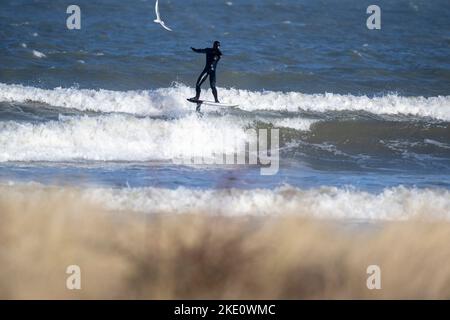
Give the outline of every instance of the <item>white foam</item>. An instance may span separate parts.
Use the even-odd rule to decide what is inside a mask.
[[[63,117],[58,121],[51,121],[39,124],[15,122],[0,122],[0,161],[68,161],[72,160],[127,161],[165,160],[170,159],[210,156],[214,153],[221,154],[233,154],[236,146],[238,152],[243,152],[244,144],[252,138],[245,131],[246,123],[238,118],[228,116],[213,118],[206,117],[202,118],[192,115],[182,118],[169,120],[142,118],[119,114],[112,114],[94,117]]]
[[[143,212],[150,214],[176,214],[201,213],[214,215],[241,216],[247,215],[258,216],[271,216],[294,215],[324,219],[358,220],[369,221],[404,221],[414,219],[450,219],[450,190],[442,188],[429,189],[409,188],[402,186],[387,188],[377,193],[371,193],[350,188],[322,187],[311,189],[303,189],[287,185],[272,189],[193,189],[182,187],[171,189],[150,187],[140,188],[114,188],[92,187],[80,189],[82,200],[90,201],[111,210]],[[0,181],[0,186],[11,187],[9,191],[15,192],[18,197],[28,198],[28,192],[23,192],[24,188],[31,188],[36,192],[50,188],[62,194],[71,190],[60,186],[48,186],[34,182]]]
[[[43,53],[36,50],[32,50],[33,56],[37,57],[38,58],[46,58],[46,55]]]
[[[319,120],[296,117],[297,118],[291,118],[277,119],[271,120],[271,122],[274,126],[275,127],[280,127],[291,128],[297,130],[305,131],[309,131],[311,127],[311,125],[319,121]]]
[[[445,149],[450,149],[450,144],[445,143],[430,139],[424,139],[424,143],[429,144]]]
[[[117,112],[141,115],[150,115],[175,114],[181,111],[193,110],[193,104],[186,101],[186,97],[193,94],[186,87],[182,94],[177,88],[162,89],[151,91],[129,91],[125,92],[105,90],[95,90],[68,88],[57,88],[49,90],[19,85],[12,85],[0,84],[0,101],[17,102],[35,101],[48,104],[54,106],[77,109],[83,111],[87,110],[105,112]]]
[[[381,97],[376,97],[370,98],[366,96],[343,95],[330,93],[309,95],[296,92],[287,92],[287,93],[268,91],[260,92],[253,92],[245,90],[229,89],[231,90],[221,91],[222,95],[229,99],[232,97],[234,101],[239,101],[242,108],[248,111],[261,110],[274,110],[295,112],[300,109],[310,111],[322,112],[331,111],[342,111],[346,110],[357,111],[364,111],[376,114],[400,114],[434,118],[447,121],[450,120],[450,96],[442,96],[426,98],[424,97],[404,97],[392,94]]]
[[[300,109],[304,110],[322,112],[331,111],[358,110],[378,114],[400,114],[434,118],[450,122],[450,96],[424,97],[404,97],[392,94],[381,97],[373,97],[335,94],[331,93],[321,94],[304,94],[297,92],[252,91],[233,89],[219,89],[220,100],[226,103],[238,103],[240,109],[247,111],[264,110],[287,111],[295,112]],[[28,100],[36,101],[62,107],[105,112],[123,112],[144,115],[176,114],[193,110],[193,105],[185,100],[194,94],[194,89],[180,85],[175,87],[144,91],[126,91],[94,90],[67,88],[58,88],[49,90],[19,85],[12,85],[0,84],[0,101],[9,101],[24,102]],[[203,93],[205,97],[209,97],[212,93],[208,90]]]
[[[310,216],[321,218],[346,219],[381,220],[404,220],[416,218],[450,218],[450,191],[443,189],[420,189],[401,187],[388,188],[377,194],[349,189],[326,187],[304,190],[290,186],[283,186],[274,190],[264,189],[242,190],[237,189],[217,190],[208,189],[204,190],[182,188],[174,189],[149,188],[121,189],[94,189],[86,191],[85,198],[101,204],[111,209],[122,210],[130,210],[151,213],[199,213],[234,215],[275,215],[292,214]]]

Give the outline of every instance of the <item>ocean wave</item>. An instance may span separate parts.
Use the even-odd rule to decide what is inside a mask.
[[[86,198],[116,210],[130,210],[151,213],[201,213],[232,215],[274,215],[291,214],[309,216],[317,218],[348,219],[377,220],[405,220],[417,218],[450,218],[450,191],[443,189],[425,189],[407,188],[402,186],[391,188],[387,188],[377,194],[345,188],[327,187],[306,190],[290,186],[282,186],[273,190],[265,189],[242,190],[238,189],[207,190],[191,189],[181,187],[177,189],[147,188],[110,189],[97,188],[90,190],[85,193]]]
[[[0,161],[59,161],[82,160],[107,161],[135,161],[162,160],[200,156],[210,156],[214,153],[223,154],[242,152],[246,141],[253,139],[244,128],[249,124],[241,119],[231,116],[202,118],[192,115],[181,118],[169,120],[145,118],[138,118],[131,116],[119,114],[111,114],[92,117],[85,116],[75,117],[61,117],[59,121],[50,121],[42,123],[29,123],[9,121],[0,123]]]
[[[308,119],[297,117],[295,118],[271,119],[270,118],[270,123],[272,123],[274,127],[280,128],[278,127],[290,128],[301,131],[308,131],[310,130],[312,125],[320,120],[316,119]]]
[[[380,97],[345,95],[329,93],[323,94],[304,94],[296,92],[253,91],[234,89],[224,89],[220,88],[220,96],[222,101],[228,103],[238,103],[243,111],[269,110],[295,112],[302,110],[318,112],[337,111],[363,111],[375,114],[404,115],[412,115],[418,117],[429,117],[440,120],[450,121],[450,96],[424,97],[405,97],[391,94]],[[104,112],[121,112],[142,115],[158,115],[177,114],[192,111],[194,106],[185,99],[195,94],[193,89],[183,85],[153,90],[131,91],[124,92],[120,91],[82,89],[70,88],[57,88],[49,90],[19,85],[0,84],[0,101],[17,102],[35,101],[55,106],[85,110]],[[203,93],[207,97],[211,95],[209,89]]]
[[[86,111],[113,112],[127,113],[141,115],[157,115],[175,113],[183,110],[179,107],[183,105],[188,105],[188,102],[178,94],[171,94],[172,88],[152,91],[131,91],[123,92],[119,91],[101,90],[78,89],[72,88],[57,88],[50,90],[24,86],[20,85],[12,85],[0,84],[0,101],[9,102],[26,102],[31,101],[44,103],[49,105]]]

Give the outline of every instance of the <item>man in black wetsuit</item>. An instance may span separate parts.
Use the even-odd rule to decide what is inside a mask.
[[[216,40],[213,44],[213,48],[197,49],[190,47],[194,52],[201,53],[206,53],[206,64],[204,69],[198,78],[196,85],[196,96],[190,100],[197,100],[200,98],[201,86],[209,75],[210,85],[216,103],[220,103],[219,102],[217,94],[217,90],[215,86],[216,82],[216,70],[217,64],[221,58],[222,54],[220,50],[220,42]]]

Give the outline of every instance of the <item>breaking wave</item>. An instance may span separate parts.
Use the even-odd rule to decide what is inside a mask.
[[[134,161],[163,160],[196,156],[207,156],[216,153],[222,154],[235,153],[235,148],[242,147],[240,151],[244,151],[246,141],[250,141],[251,137],[247,133],[245,129],[246,123],[239,119],[231,116],[203,119],[193,115],[168,121],[162,119],[140,118],[119,114],[111,114],[93,117],[84,116],[76,117],[63,117],[58,121],[50,121],[42,123],[0,122],[0,161],[67,161],[73,160],[116,161]]]
[[[152,213],[216,213],[228,215],[273,215],[292,214],[310,216],[318,218],[374,220],[406,220],[416,218],[450,218],[450,191],[443,189],[423,189],[407,188],[402,186],[391,188],[387,188],[377,194],[345,188],[327,187],[306,190],[290,186],[282,186],[273,190],[263,189],[242,190],[238,189],[207,190],[191,189],[181,187],[177,189],[145,188],[111,189],[93,189],[86,192],[86,197],[102,204],[112,209],[129,210]]]
[[[331,93],[319,94],[304,94],[296,92],[253,91],[233,89],[220,89],[220,95],[223,102],[238,103],[240,109],[246,111],[267,110],[295,112],[301,110],[320,112],[349,110],[354,111],[363,111],[375,114],[404,115],[412,115],[418,117],[428,117],[440,120],[450,121],[450,96],[424,97],[405,97],[391,94],[380,97],[375,97],[335,94]],[[154,90],[130,91],[123,92],[118,91],[68,88],[43,89],[18,85],[0,84],[0,102],[22,102],[33,101],[61,107],[102,112],[121,112],[142,115],[162,115],[182,113],[192,111],[193,105],[185,100],[194,93],[192,88],[182,85]],[[205,95],[209,96],[210,92],[206,91]]]

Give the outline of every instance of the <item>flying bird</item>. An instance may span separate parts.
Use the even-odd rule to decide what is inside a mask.
[[[155,18],[154,22],[159,24],[165,29],[169,31],[172,31],[172,29],[171,29],[165,25],[164,21],[162,21],[160,17],[159,6],[159,0],[157,0],[155,6],[156,20]]]

